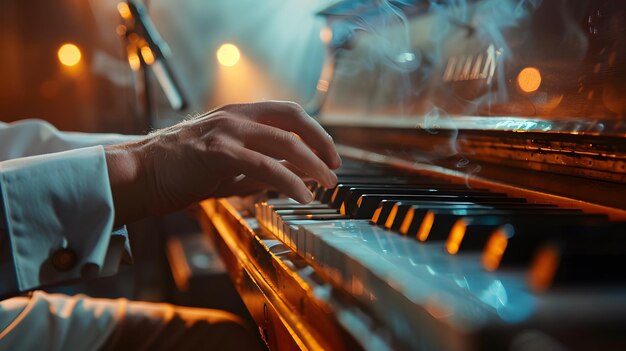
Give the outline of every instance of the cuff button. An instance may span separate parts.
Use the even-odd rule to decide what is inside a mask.
[[[62,271],[67,271],[75,267],[78,261],[76,253],[72,249],[63,248],[56,251],[52,254],[51,259],[52,264],[57,270]]]

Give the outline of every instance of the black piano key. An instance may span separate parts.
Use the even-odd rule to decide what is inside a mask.
[[[582,217],[589,218],[595,217],[596,218],[606,220],[606,216],[583,215],[578,212],[580,211],[564,209],[540,209],[524,208],[512,211],[476,211],[472,210],[462,211],[458,214],[444,211],[432,211],[424,216],[433,216],[429,227],[417,232],[415,236],[421,241],[428,241],[446,240],[454,224],[461,219],[477,225],[491,225],[494,229],[498,226],[508,222],[533,221],[563,221],[567,220],[576,221]]]
[[[394,207],[398,206],[400,208],[407,208],[407,212],[412,209],[415,210],[422,209],[426,210],[431,209],[459,209],[478,208],[489,209],[493,207],[483,205],[479,205],[473,202],[425,201],[383,200],[379,205],[372,217],[372,222],[379,225],[384,226],[389,217],[392,213]],[[406,212],[404,218],[406,217]]]
[[[441,213],[447,213],[459,215],[484,214],[494,213],[495,214],[504,214],[516,211],[526,210],[537,211],[543,211],[557,208],[553,205],[532,204],[524,203],[495,203],[493,204],[486,204],[471,206],[460,206],[450,207],[428,208]],[[398,202],[390,210],[385,219],[381,218],[378,222],[383,222],[378,224],[383,226],[388,229],[396,231],[400,230],[408,212],[411,208],[411,204]],[[565,211],[580,212],[580,210],[561,210]]]
[[[478,252],[483,250],[489,238],[494,231],[493,226],[489,225],[467,224],[467,222],[463,220],[459,220],[454,224],[446,241],[445,250],[451,255],[469,252]]]
[[[464,185],[446,184],[438,185],[434,185],[426,183],[419,183],[418,182],[405,184],[387,184],[363,185],[348,183],[338,184],[332,196],[330,206],[339,208],[344,201],[349,198],[357,198],[361,195],[367,193],[372,193],[405,194],[409,195],[419,191],[420,195],[423,192],[433,193],[454,192],[481,193],[488,193],[488,191],[481,189],[469,189]],[[489,193],[495,196],[505,196],[505,194],[497,193]]]
[[[422,192],[429,191],[434,193],[436,192],[457,190],[460,191],[468,190],[465,185],[445,184],[435,185],[426,183],[412,182],[413,183],[395,184],[365,184],[341,183],[336,186],[330,199],[330,204],[332,207],[339,208],[344,201],[349,197],[357,197],[365,193],[385,193],[410,194],[410,191],[418,191]],[[499,194],[496,196],[504,196]],[[486,190],[479,190],[484,192]]]
[[[355,199],[351,198],[345,200],[341,207],[341,213],[348,214],[354,218],[363,219],[371,218],[379,204],[382,200],[413,201],[453,202],[484,203],[492,203],[496,202],[509,203],[522,203],[526,200],[519,198],[510,198],[495,196],[495,197],[483,194],[477,195],[468,194],[456,195],[417,195],[395,194],[365,194]]]
[[[587,215],[571,218],[556,217],[542,219],[541,223],[518,222],[505,224],[499,227],[491,234],[483,251],[482,258],[483,267],[490,271],[503,268],[516,269],[523,269],[528,267],[534,251],[542,244],[550,240],[562,237],[567,238],[587,232],[601,233],[603,229],[610,225],[607,219],[602,216],[592,216]]]
[[[397,201],[383,200],[378,207],[374,213],[371,218],[371,222],[374,224],[381,225],[385,222],[389,215],[393,207],[400,203]]]
[[[414,175],[410,177],[393,177],[389,178],[385,177],[378,177],[374,178],[370,176],[365,176],[357,178],[352,177],[348,178],[342,177],[338,178],[338,184],[333,188],[327,189],[318,184],[314,193],[314,198],[322,202],[326,203],[338,197],[345,197],[344,191],[346,191],[351,187],[378,187],[393,186],[397,187],[409,184],[426,184],[430,186],[436,184],[437,186],[448,185],[426,180],[422,177],[415,177]]]
[[[497,225],[498,222],[491,219],[482,220],[491,216],[498,216],[506,221],[512,215],[519,215],[519,220],[523,220],[528,215],[539,214],[541,214],[535,218],[540,219],[544,216],[556,216],[571,215],[584,216],[581,210],[575,209],[532,208],[521,209],[477,211],[471,211],[468,215],[456,220],[450,227],[446,240],[445,248],[448,253],[453,254],[474,251],[480,251],[484,249],[487,241]]]
[[[470,191],[454,189],[403,189],[390,188],[386,189],[357,189],[350,191],[349,195],[343,200],[339,206],[334,202],[330,207],[340,208],[345,206],[347,213],[350,213],[357,205],[363,195],[381,195],[379,196],[389,195],[391,200],[395,200],[390,197],[397,195],[406,196],[447,196],[462,197],[485,198],[497,198],[496,201],[511,202],[526,202],[522,199],[514,200],[509,200],[504,193],[493,193],[482,191]],[[411,200],[410,198],[406,198],[406,200]]]
[[[547,204],[513,203],[486,203],[482,202],[478,204],[474,202],[469,204],[451,205],[431,208],[427,205],[423,206],[410,206],[403,218],[399,218],[394,222],[397,222],[393,228],[401,234],[416,237],[419,231],[423,231],[422,226],[432,226],[434,219],[434,214],[437,213],[443,214],[448,213],[464,214],[458,211],[479,210],[487,208],[496,211],[511,211],[527,209],[545,210],[558,209],[557,205]],[[427,224],[422,223],[426,219]]]
[[[550,288],[558,288],[574,286],[596,286],[621,284],[626,285],[626,271],[623,267],[626,260],[626,242],[625,223],[620,223],[601,228],[601,239],[597,238],[599,232],[585,232],[575,235],[555,237],[549,239],[535,250],[528,273],[528,283],[536,291],[544,291]]]
[[[424,202],[383,200],[372,217],[372,223],[379,225],[392,230],[398,230],[405,218],[406,214],[410,209],[412,207],[423,205]],[[425,210],[436,209],[455,211],[474,209],[495,210],[497,207],[486,205],[478,205],[473,203],[468,205],[460,205],[457,203],[444,203],[440,204],[434,204],[431,206],[425,206]],[[531,204],[521,203],[511,203],[499,208],[519,208],[522,206],[527,207]],[[552,205],[548,205],[547,207],[539,207],[542,208],[556,207]]]
[[[322,203],[327,204],[328,204],[333,193],[335,188],[331,188],[329,189],[325,188],[321,188],[316,195],[315,193],[314,195],[316,200],[317,200]]]
[[[322,196],[322,195],[326,190],[327,189],[320,185],[319,185],[314,189],[316,190],[312,191],[313,197],[314,200],[319,201]]]

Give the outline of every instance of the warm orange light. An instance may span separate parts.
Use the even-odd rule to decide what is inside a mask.
[[[336,199],[338,195],[339,191],[339,187],[336,187],[331,197],[331,202],[334,202]]]
[[[132,45],[136,45],[142,40],[137,33],[133,33],[131,32],[128,36],[128,40]]]
[[[121,2],[117,4],[117,9],[121,17],[126,20],[130,20],[132,18],[132,14],[128,5],[126,2]]]
[[[75,45],[70,43],[66,43],[61,46],[58,50],[57,55],[60,62],[64,65],[69,67],[77,65],[80,61],[82,56],[79,48]]]
[[[418,230],[417,235],[417,239],[421,241],[426,241],[429,235],[431,229],[434,222],[434,218],[435,218],[434,214],[432,211],[428,211],[424,217]]]
[[[116,33],[120,36],[124,36],[127,32],[127,27],[125,25],[121,25],[121,24],[117,26],[116,27]]]
[[[228,43],[221,45],[217,51],[216,55],[219,63],[224,66],[231,67],[235,65],[239,62],[241,56],[239,49],[235,45]]]
[[[133,71],[137,71],[141,68],[141,64],[140,59],[137,53],[133,51],[130,51],[128,54],[128,61],[130,66]]]
[[[383,207],[381,206],[379,206],[375,211],[372,217],[371,221],[372,223],[376,223],[380,217],[382,210]]]
[[[149,46],[146,45],[141,47],[140,51],[143,59],[146,64],[149,65],[153,64],[155,61],[155,57],[152,51]]]
[[[327,44],[331,42],[332,38],[332,31],[330,28],[326,27],[325,27],[321,29],[320,34],[320,39],[322,43]]]
[[[527,93],[531,93],[537,91],[541,85],[542,79],[540,72],[537,68],[531,67],[526,67],[518,74],[517,81],[519,87],[523,92]]]
[[[361,207],[363,200],[363,195],[362,197],[361,195],[357,201],[356,206],[357,204],[357,208]]]
[[[414,208],[410,208],[407,212],[403,221],[400,227],[400,231],[403,235],[407,235],[412,221],[414,217],[415,210]]]
[[[537,291],[543,291],[549,288],[557,271],[559,263],[559,253],[557,248],[551,245],[547,245],[539,249],[535,255],[530,269],[528,278],[530,286]]]
[[[457,253],[460,247],[462,241],[466,232],[467,224],[464,219],[460,219],[454,224],[452,228],[449,236],[446,242],[446,249],[448,253],[453,255]]]
[[[489,271],[495,271],[499,266],[503,255],[505,251],[508,244],[508,237],[507,233],[504,228],[500,228],[493,233],[489,239],[484,250],[482,258],[483,267]]]
[[[386,229],[391,229],[391,228],[396,216],[397,216],[398,209],[398,205],[396,203],[392,208],[390,212],[384,225]]]

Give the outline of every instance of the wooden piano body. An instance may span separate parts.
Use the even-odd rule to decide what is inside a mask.
[[[481,249],[455,255],[445,252],[445,242],[429,243],[362,220],[332,220],[311,225],[290,225],[273,216],[268,197],[220,199],[201,202],[199,217],[204,229],[220,250],[235,284],[268,346],[274,350],[311,349],[351,350],[356,349],[476,350],[480,349],[543,350],[624,349],[626,345],[626,281],[618,260],[626,257],[626,49],[626,7],[621,1],[483,1],[401,1],[365,2],[341,1],[320,14],[329,18],[328,57],[311,110],[316,111],[350,167],[361,166],[365,172],[382,164],[392,172],[405,172],[472,189],[481,189],[534,203],[581,210],[580,215],[605,214],[612,229],[592,228],[592,240],[581,256],[591,268],[570,272],[569,279],[538,289],[532,283],[532,271],[528,266],[488,271],[481,264]],[[547,262],[532,262],[534,269],[565,262],[564,256],[547,256]],[[551,227],[550,220],[540,216],[529,225]]]

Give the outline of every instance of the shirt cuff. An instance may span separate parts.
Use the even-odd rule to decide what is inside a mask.
[[[123,241],[124,247],[123,255],[121,261],[125,263],[132,263],[132,253],[129,240],[128,231],[126,226],[122,226],[122,227],[114,229],[112,233],[112,237],[119,237]]]
[[[2,204],[0,231],[6,233],[4,242],[0,243],[3,251],[10,248],[12,261],[7,262],[4,251],[1,256],[0,269],[5,272],[6,265],[12,265],[15,274],[13,287],[1,283],[0,296],[9,293],[13,290],[23,291],[101,273],[110,254],[109,245],[113,237],[120,235],[113,232],[114,210],[103,146],[95,146],[60,153],[16,159],[0,163],[0,188]],[[129,245],[124,237],[124,244],[120,248]],[[6,277],[1,278],[6,284]]]

